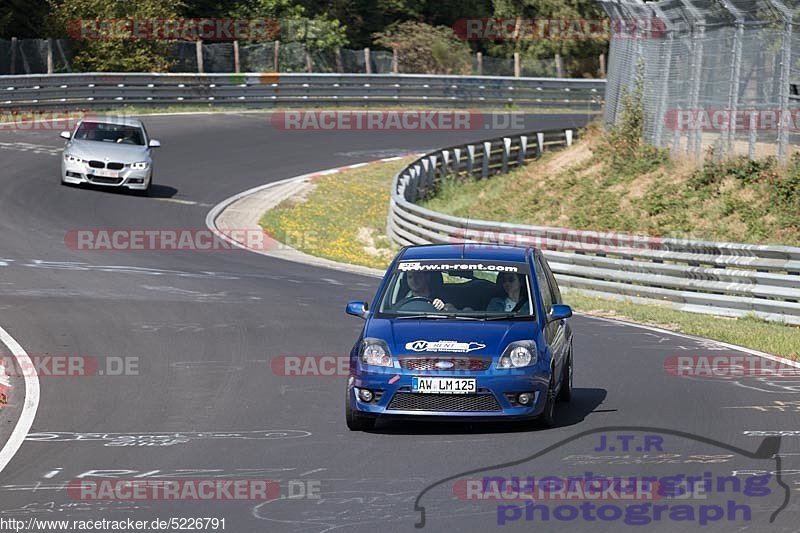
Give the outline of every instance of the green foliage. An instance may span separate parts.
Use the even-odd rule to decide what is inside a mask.
[[[397,50],[400,62],[399,67],[400,72],[459,74],[470,74],[472,67],[472,61],[469,46],[455,37],[451,28],[440,26],[436,27],[420,22],[407,21],[389,26],[385,32],[375,33],[375,42],[380,45],[389,49]]]
[[[492,0],[494,8],[493,17],[504,19],[515,18],[527,21],[533,19],[584,19],[597,20],[608,18],[598,1],[594,0]],[[608,40],[596,38],[582,40],[571,38],[543,38],[541,39],[526,39],[496,42],[486,47],[490,55],[508,57],[512,57],[514,52],[519,52],[523,58],[551,58],[558,54],[565,58],[595,58],[607,51]],[[566,76],[580,76],[593,73],[586,73],[579,62],[565,62]]]
[[[171,63],[166,59],[172,44],[166,41],[139,39],[123,39],[107,37],[91,40],[76,40],[75,45],[76,54],[73,59],[74,70],[85,71],[108,71],[117,72],[150,71],[155,72],[166,71]],[[54,35],[66,35],[68,27],[74,27],[75,21],[82,19],[176,19],[184,6],[182,0],[51,0],[51,11],[48,24]]]
[[[292,0],[245,0],[232,11],[233,16],[245,18],[269,18],[277,21],[280,28],[279,38],[283,43],[302,42],[309,50],[324,50],[347,44],[346,29],[339,20],[334,19],[325,14],[308,16],[305,7]]]

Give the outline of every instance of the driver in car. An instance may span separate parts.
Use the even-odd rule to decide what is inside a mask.
[[[432,274],[428,272],[410,271],[406,273],[406,279],[410,290],[403,300],[411,298],[425,298],[431,301],[431,304],[438,310],[454,311],[457,309],[451,304],[446,304],[434,294]]]

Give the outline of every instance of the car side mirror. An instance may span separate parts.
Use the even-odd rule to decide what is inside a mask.
[[[360,301],[352,301],[347,304],[346,309],[347,314],[360,317],[361,318],[366,319],[368,314],[368,306],[366,302]]]
[[[157,148],[161,146],[161,145],[160,141],[154,139],[149,141],[148,146],[151,148]]]
[[[559,304],[554,304],[548,317],[548,322],[558,321],[566,319],[572,317],[573,313],[571,308],[569,305]]]
[[[66,140],[70,140],[71,138],[71,132],[69,131],[63,131],[61,132],[60,133],[60,137],[66,139]]]

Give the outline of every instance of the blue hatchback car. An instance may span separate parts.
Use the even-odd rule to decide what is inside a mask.
[[[573,315],[569,306],[563,304],[558,285],[540,249],[486,244],[407,246],[394,259],[382,281],[372,305],[362,302],[349,302],[346,311],[367,321],[350,354],[350,371],[346,391],[346,423],[350,430],[370,430],[378,418],[439,418],[475,420],[535,420],[545,427],[554,425],[556,401],[569,401],[572,394],[573,359],[572,333],[566,319]]]

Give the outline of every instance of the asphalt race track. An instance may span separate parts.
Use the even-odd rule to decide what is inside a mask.
[[[114,519],[225,518],[227,531],[413,531],[417,523],[429,531],[535,530],[638,531],[798,531],[796,492],[800,478],[800,434],[769,440],[745,431],[799,430],[800,383],[789,378],[705,379],[672,376],[664,367],[670,356],[711,356],[733,352],[714,344],[580,315],[574,318],[576,372],[574,401],[559,410],[561,422],[554,430],[537,430],[516,426],[445,424],[381,424],[371,433],[350,433],[343,422],[344,377],[283,376],[273,370],[271,359],[287,355],[347,355],[363,322],[343,312],[347,300],[372,298],[378,279],[296,264],[242,251],[213,252],[77,251],[64,245],[65,233],[72,229],[204,229],[205,215],[213,205],[247,188],[313,171],[488,137],[497,132],[288,132],[275,130],[263,114],[146,117],[147,130],[164,145],[156,155],[154,199],[100,190],[61,187],[57,181],[61,142],[56,131],[0,131],[0,324],[31,354],[77,354],[94,358],[138,361],[136,375],[40,376],[41,400],[30,434],[0,476],[0,519]],[[461,494],[467,480],[489,476],[565,476],[584,474],[650,476],[668,475],[735,476],[743,484],[757,473],[770,473],[770,494],[735,492],[732,483],[706,500],[751,505],[752,519],[726,515],[700,527],[697,517],[677,523],[665,515],[646,526],[625,525],[610,512],[596,519],[565,514],[545,522],[528,512],[523,501],[476,501]],[[283,499],[188,501],[81,499],[68,490],[78,479],[265,479],[278,481]],[[527,117],[529,127],[547,129],[586,122],[580,115]],[[696,510],[705,499],[697,497],[690,502]]]

